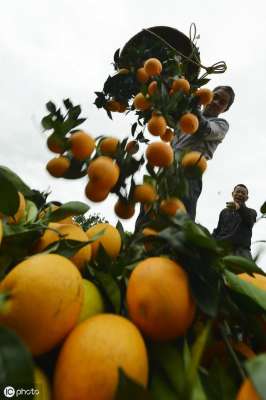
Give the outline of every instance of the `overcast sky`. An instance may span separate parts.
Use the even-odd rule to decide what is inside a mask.
[[[233,86],[236,94],[235,104],[224,116],[230,124],[230,129],[223,143],[218,147],[213,160],[208,163],[208,169],[203,178],[203,191],[198,204],[197,220],[211,230],[216,226],[219,213],[231,196],[232,189],[236,183],[243,183],[249,187],[250,198],[247,204],[259,212],[259,208],[266,199],[266,140],[265,117],[266,94],[265,85],[266,57],[265,46],[266,28],[265,24],[266,6],[262,0],[235,2],[224,0],[217,2],[210,0],[183,2],[176,0],[133,2],[119,0],[110,2],[87,0],[47,0],[41,3],[35,0],[11,0],[1,6],[0,25],[0,60],[1,64],[0,85],[1,100],[0,105],[1,126],[0,141],[0,163],[14,170],[33,188],[41,190],[52,189],[50,200],[55,199],[64,202],[72,200],[86,201],[83,193],[86,180],[70,181],[52,178],[45,172],[45,165],[52,155],[46,148],[45,137],[39,123],[45,112],[45,103],[51,99],[59,106],[63,98],[69,97],[76,104],[82,104],[83,114],[88,118],[83,127],[93,135],[110,135],[122,138],[130,135],[130,125],[134,119],[118,114],[111,122],[102,110],[98,111],[94,105],[94,91],[101,90],[106,77],[113,72],[111,63],[114,51],[123,45],[129,38],[142,29],[158,25],[164,25],[176,28],[188,35],[191,22],[195,22],[200,36],[198,43],[201,53],[201,60],[204,65],[210,65],[223,59],[229,68],[223,75],[212,75],[211,88],[221,84]],[[111,211],[115,199],[110,198],[91,209],[100,212],[112,223],[116,223],[116,218]],[[266,239],[266,220],[260,220],[253,229],[253,241]],[[266,271],[266,253],[259,259],[259,263]],[[123,225],[129,230],[133,229],[134,223],[134,218]],[[260,246],[253,245],[252,250],[254,255]]]

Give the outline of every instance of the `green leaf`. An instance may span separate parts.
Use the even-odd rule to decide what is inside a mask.
[[[77,119],[79,116],[81,112],[81,108],[78,104],[78,106],[76,106],[70,109],[69,112],[69,117],[72,119]]]
[[[121,294],[120,289],[117,283],[113,277],[108,273],[107,273],[100,271],[94,270],[94,273],[96,278],[108,299],[111,303],[116,313],[119,313],[121,308]]]
[[[154,400],[177,400],[181,399],[171,387],[168,382],[167,378],[160,370],[156,371],[151,374],[150,383],[150,390]]]
[[[266,311],[266,291],[257,287],[254,285],[250,283],[243,280],[236,275],[228,271],[225,271],[225,274],[226,280],[229,286],[232,290],[242,294],[246,296],[251,299],[265,311]]]
[[[66,100],[63,100],[63,103],[66,108],[67,109],[71,109],[73,107],[73,103],[68,99],[64,99]]]
[[[18,192],[16,188],[13,183],[8,180],[2,173],[0,168],[0,187],[1,191],[0,202],[0,212],[1,212],[5,215],[10,216],[15,215],[16,211],[18,210],[19,204],[19,197]]]
[[[46,248],[43,252],[48,253],[55,253],[63,256],[67,258],[69,258],[73,256],[82,248],[89,244],[89,241],[84,242],[70,239],[62,239],[58,241],[53,243]]]
[[[256,390],[261,397],[262,400],[266,400],[266,382],[265,378],[266,368],[266,354],[262,354],[249,360],[245,362],[245,366],[249,376]]]
[[[46,220],[55,222],[70,216],[74,216],[84,214],[89,210],[89,206],[86,204],[81,202],[75,201],[77,202],[72,201],[74,202],[69,202],[64,204],[54,211],[49,214],[48,215]]]
[[[239,256],[229,255],[231,256],[227,256],[222,259],[226,266],[229,270],[235,273],[247,272],[248,273],[257,273],[265,275],[264,271],[258,267],[256,263],[252,260]]]
[[[147,389],[142,386],[138,383],[133,380],[124,372],[122,368],[119,368],[119,379],[118,384],[114,398],[114,400],[153,400],[153,399]]]
[[[55,104],[51,101],[50,100],[47,104],[46,102],[46,107],[49,112],[53,114],[56,112],[56,108]]]
[[[33,362],[31,354],[18,336],[12,331],[2,326],[0,328],[0,385],[1,389],[7,386],[12,386],[15,390],[20,388],[29,389],[33,389],[34,387]],[[19,396],[20,399],[33,399],[33,395],[29,395]]]
[[[260,211],[262,214],[266,214],[266,200],[261,207],[260,210]]]
[[[230,400],[236,398],[237,389],[238,389],[234,379],[234,375],[231,374],[231,370],[228,370],[217,361],[214,361],[210,370],[207,376],[202,374],[201,378],[203,383],[204,388],[207,394],[207,398],[213,400]]]
[[[47,130],[52,129],[54,126],[54,122],[52,117],[50,114],[42,118],[41,123],[44,129]]]
[[[32,196],[33,194],[32,190],[24,183],[20,177],[7,167],[3,166],[0,166],[0,174],[3,176],[8,180],[16,187],[17,191],[21,192],[24,196]]]
[[[25,219],[25,223],[33,223],[36,219],[38,215],[38,210],[36,204],[29,200],[26,200],[26,206],[25,215],[26,215]]]
[[[206,248],[212,250],[216,250],[217,246],[216,242],[212,237],[207,235],[199,226],[191,221],[188,221],[185,225],[185,230],[187,238],[188,241],[196,246]]]

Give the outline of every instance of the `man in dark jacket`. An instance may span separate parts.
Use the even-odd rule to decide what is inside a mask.
[[[218,240],[223,240],[228,242],[232,248],[233,254],[242,256],[252,259],[250,250],[253,225],[256,221],[257,214],[255,210],[247,207],[245,204],[248,198],[248,190],[246,186],[242,184],[237,184],[232,192],[233,202],[226,202],[226,208],[222,210],[220,214],[217,228],[213,232],[213,237]]]

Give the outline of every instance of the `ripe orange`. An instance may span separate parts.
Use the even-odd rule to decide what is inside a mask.
[[[191,176],[191,177],[195,176],[199,176],[203,174],[207,167],[207,162],[204,156],[199,152],[195,151],[192,151],[185,154],[181,161],[181,165],[184,169],[185,172],[187,176]]]
[[[88,240],[87,236],[80,226],[76,225],[66,224],[50,223],[48,227],[58,231],[56,232],[50,229],[46,229],[42,237],[38,241],[34,249],[38,252],[42,252],[46,247],[60,239],[60,235],[64,236],[64,239],[71,240],[76,240],[82,242],[87,242]],[[90,261],[91,257],[91,245],[87,244],[75,253],[70,259],[80,270],[83,268],[86,262]]]
[[[118,367],[122,368],[129,377],[145,387],[147,385],[148,375],[148,359],[145,344],[141,335],[138,330],[130,321],[123,317],[111,314],[99,314],[88,319],[76,327],[68,337],[63,345],[56,364],[54,379],[54,400],[113,400],[118,382]]]
[[[161,140],[165,141],[166,142],[171,142],[174,136],[174,132],[169,128],[167,128],[164,133],[160,135]]]
[[[191,113],[186,113],[180,118],[179,123],[180,128],[184,133],[191,134],[195,133],[198,129],[199,125],[199,122],[197,116]]]
[[[246,273],[240,273],[242,274],[238,274],[238,277],[247,282],[252,284],[258,288],[266,291],[266,277],[263,275],[259,275],[261,274],[253,273],[254,277]]]
[[[149,76],[146,72],[144,68],[143,67],[138,69],[136,75],[138,82],[142,83],[146,83],[148,81],[149,77]]]
[[[128,142],[125,148],[126,152],[132,155],[138,152],[139,148],[139,145],[137,141],[135,140],[133,140]]]
[[[120,103],[118,101],[114,100],[109,100],[108,102],[107,100],[106,106],[105,106],[108,111],[113,112],[119,112],[120,110]]]
[[[78,131],[71,135],[70,139],[69,140],[71,148],[71,151],[73,155],[77,160],[82,161],[91,156],[91,155],[95,148],[95,142],[93,138],[88,134],[82,131]]]
[[[141,93],[138,93],[135,97],[133,102],[134,106],[137,110],[144,111],[145,111],[150,108],[151,104],[149,100]]]
[[[180,199],[176,198],[167,198],[169,199],[162,200],[162,201],[159,208],[161,213],[171,216],[175,216],[177,212],[181,212],[185,213],[186,211],[186,209],[183,203]]]
[[[69,169],[70,163],[69,159],[63,156],[59,156],[59,157],[54,158],[49,161],[46,166],[47,171],[54,177],[59,178],[59,177],[63,177],[64,175],[67,171]]]
[[[114,156],[117,151],[119,143],[119,141],[117,138],[113,137],[105,137],[107,138],[103,138],[100,143],[100,150],[103,155],[110,156]]]
[[[155,136],[159,136],[164,134],[166,130],[167,124],[165,119],[163,116],[154,114],[149,121],[147,127],[150,133]]]
[[[123,103],[119,102],[119,107],[118,112],[120,113],[124,113],[126,111],[127,107],[127,105]]]
[[[155,340],[170,340],[185,334],[193,320],[195,312],[195,305],[190,292],[189,284],[187,274],[181,266],[172,260],[162,257],[150,257],[138,264],[133,271],[129,279],[126,296],[129,314],[130,318],[139,329],[146,335]]]
[[[88,175],[92,183],[103,190],[109,190],[114,187],[117,182],[119,178],[120,171],[118,165],[109,157],[104,156],[100,156],[92,161],[88,168]]]
[[[63,150],[62,144],[54,134],[51,134],[47,140],[47,147],[48,147],[50,151],[60,154],[64,152],[64,148]]]
[[[249,378],[245,378],[245,379],[240,388],[237,395],[236,400],[262,400],[260,395],[258,394]]]
[[[103,246],[107,254],[113,259],[117,257],[120,251],[121,247],[121,237],[119,232],[116,228],[111,225],[107,223],[99,223],[89,228],[86,232],[88,239],[91,239],[100,232],[104,231],[102,236],[91,244],[92,252],[92,258],[95,258],[98,252],[100,244]]]
[[[205,106],[211,103],[213,99],[213,92],[210,90],[206,88],[201,88],[197,90],[195,94],[199,99],[199,104]]]
[[[118,199],[118,200],[115,205],[114,209],[115,213],[119,218],[124,219],[129,219],[133,216],[135,212],[135,205],[121,199]]]
[[[152,76],[160,75],[160,74],[162,71],[162,65],[160,61],[156,58],[151,58],[147,60],[146,60],[144,64],[144,67],[145,71],[149,77]]]
[[[172,84],[172,88],[173,92],[176,92],[181,91],[185,93],[185,94],[189,94],[190,88],[190,82],[185,79],[182,78],[174,80]]]
[[[158,89],[158,85],[157,81],[153,81],[149,84],[148,89],[148,93],[150,96],[154,94],[157,90]]]
[[[83,289],[82,278],[76,266],[68,259],[59,255],[53,254],[38,254],[27,259],[18,264],[0,283],[0,293],[10,292],[10,296],[5,305],[5,312],[0,314],[0,323],[14,330],[22,339],[34,355],[42,354],[50,350],[66,336],[74,326],[78,318],[84,294]]]
[[[88,199],[93,202],[101,202],[105,200],[108,197],[109,193],[109,189],[102,188],[97,185],[96,183],[89,181],[86,186],[85,189],[85,194]]]
[[[148,145],[146,151],[146,157],[148,161],[148,163],[152,166],[164,167],[168,167],[173,163],[174,157],[173,149],[167,143],[161,142],[153,142]]]
[[[19,198],[19,206],[14,216],[12,216],[8,217],[8,220],[7,220],[9,224],[15,224],[20,222],[23,218],[25,214],[26,204],[26,202],[24,196],[21,192],[18,192]]]
[[[156,200],[157,196],[156,190],[155,189],[152,185],[145,183],[144,184],[138,185],[135,187],[133,195],[133,198],[135,202],[148,203],[154,202]]]

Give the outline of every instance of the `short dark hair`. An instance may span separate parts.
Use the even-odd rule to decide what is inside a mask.
[[[238,187],[240,186],[241,187],[245,188],[247,191],[248,193],[248,189],[246,185],[242,184],[238,184],[234,187],[233,191]]]
[[[224,110],[226,111],[230,108],[233,103],[235,98],[235,94],[234,91],[231,86],[218,86],[214,88],[213,91],[214,92],[221,89],[227,92],[228,93],[230,98],[229,101],[227,108]]]

